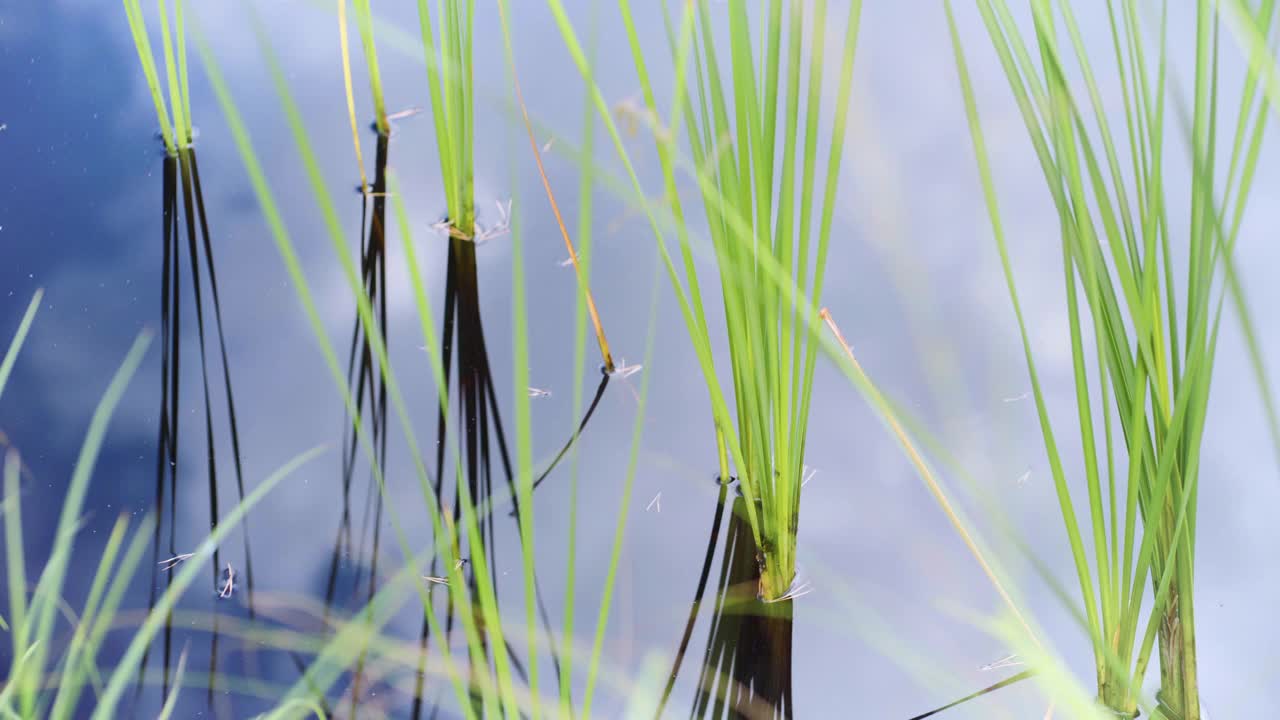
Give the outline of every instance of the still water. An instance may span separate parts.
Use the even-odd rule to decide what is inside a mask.
[[[943,16],[937,4],[911,0],[865,7],[850,133],[825,298],[873,379],[947,446],[978,487],[949,478],[1058,648],[1087,684],[1091,671],[1084,634],[1025,559],[996,532],[996,510],[1065,585],[1072,572],[1013,319],[978,186]],[[94,405],[139,330],[163,327],[164,161],[151,104],[119,4],[64,1],[0,7],[0,337],[9,338],[34,290],[45,288],[44,303],[0,406],[3,441],[23,452],[28,569],[45,559],[69,474]],[[906,718],[1017,672],[984,668],[1011,651],[970,622],[1001,605],[884,427],[848,381],[826,363],[817,375],[807,461],[818,472],[804,489],[799,564],[813,591],[794,602],[788,631],[711,627],[705,608],[692,630],[666,713],[696,712],[698,677],[706,650],[751,636],[765,645],[739,650],[740,672],[762,676],[761,694],[783,694],[798,717]],[[537,574],[555,632],[586,648],[593,635],[622,496],[641,382],[649,382],[648,403],[603,664],[610,674],[595,703],[600,717],[620,717],[638,692],[661,689],[683,636],[717,513],[714,442],[706,391],[644,218],[601,185],[595,191],[593,285],[614,353],[642,370],[610,382],[578,444],[575,626],[562,626],[572,468],[567,460],[539,487],[535,500]],[[369,578],[368,472],[353,472],[348,511],[355,542],[331,562],[344,525],[344,408],[254,196],[212,92],[193,55],[191,104],[237,422],[243,478],[250,487],[301,451],[323,444],[329,451],[283,483],[248,517],[257,613],[284,627],[316,632],[323,598],[350,610]],[[1280,578],[1274,555],[1280,533],[1269,512],[1280,500],[1280,483],[1240,332],[1224,322],[1203,461],[1197,588],[1202,693],[1211,718],[1255,717],[1276,702],[1280,647],[1269,619]],[[544,467],[574,431],[574,390],[591,398],[601,378],[590,353],[584,375],[574,374],[575,278],[507,96],[497,15],[485,6],[477,24],[477,198],[486,224],[501,220],[495,204],[512,199],[524,244],[530,357],[534,465]],[[1010,94],[975,13],[964,8],[960,20],[990,140],[1024,305],[1054,413],[1069,438],[1074,411],[1055,216]],[[354,315],[351,298],[251,32],[234,4],[195,4],[200,28],[225,72],[277,197],[330,340],[346,362]],[[258,8],[302,110],[353,257],[358,256],[363,210],[343,95],[336,20],[328,4],[289,0]],[[166,382],[159,336],[114,419],[92,483],[67,594],[73,605],[86,592],[105,537],[120,512],[141,516],[157,504],[157,446]],[[209,530],[205,413],[187,243],[182,234],[178,393],[174,512],[161,545],[188,552]],[[479,313],[493,388],[471,395],[513,427],[512,357],[511,237],[500,236],[473,248],[474,284],[459,291],[459,345],[474,348]],[[550,15],[540,3],[517,3],[515,43],[526,99],[545,136],[571,146],[582,139],[583,89]],[[430,230],[445,212],[429,115],[401,119],[386,149],[407,207],[435,318],[445,303],[450,240]],[[422,447],[433,460],[437,403],[397,231],[390,234],[382,283],[391,356]],[[1269,232],[1280,218],[1280,177],[1273,147],[1265,149],[1237,256],[1272,377],[1280,376],[1280,344],[1271,317],[1280,295],[1271,279],[1280,251]],[[427,106],[412,4],[381,7],[380,55],[389,111]],[[624,105],[640,93],[614,7],[581,2],[569,8],[580,28],[598,27],[597,80],[610,102]],[[387,434],[388,498],[420,545],[430,533],[405,438],[394,418]],[[294,658],[224,636],[218,646],[220,671],[285,688],[299,677]],[[236,502],[235,475],[211,307],[204,307],[221,508]],[[1025,682],[951,712],[949,718],[1042,718],[1047,703]],[[493,546],[507,615],[523,617],[518,538],[505,512],[495,517]],[[176,717],[245,717],[265,706],[242,688],[219,687],[212,702],[200,689],[185,690]],[[225,576],[210,570],[183,600],[184,611],[247,619],[246,584],[219,598]],[[570,218],[575,215],[579,165],[552,145],[545,155],[550,178]],[[212,635],[179,625],[171,637],[173,658],[188,642],[192,666],[207,670]],[[366,697],[368,716],[408,714],[405,694],[374,686]],[[660,191],[657,160],[643,135],[629,145],[649,191]],[[144,609],[153,584],[150,553],[123,606]],[[151,718],[163,700],[158,682],[130,700],[129,713]],[[787,656],[790,687],[767,687],[780,671],[750,667],[750,658]],[[412,644],[422,622],[408,603],[390,627]],[[656,58],[666,50],[657,13],[641,29]],[[654,288],[660,305],[653,355],[643,362]],[[448,716],[452,696],[442,682],[426,694]],[[223,564],[246,556],[238,532],[223,547]],[[364,122],[373,115],[357,61],[357,98]],[[1239,83],[1239,59],[1232,45],[1223,58],[1229,82]],[[1085,30],[1104,31],[1105,16],[1081,9]],[[710,600],[725,551],[724,537],[710,566]],[[383,563],[398,558],[383,515]],[[119,654],[129,634],[110,635],[102,656]],[[597,161],[617,173],[613,150],[598,142]],[[157,641],[148,666],[156,672],[164,652]],[[365,163],[373,159],[374,135],[365,134]],[[555,692],[544,655],[544,692]]]

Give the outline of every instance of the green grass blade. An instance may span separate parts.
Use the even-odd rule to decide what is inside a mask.
[[[5,453],[4,470],[4,493],[5,551],[7,570],[9,624],[11,633],[13,666],[10,671],[9,685],[14,688],[20,676],[16,671],[18,660],[29,650],[27,619],[27,576],[25,568],[24,548],[21,509],[21,487],[20,482],[21,458],[16,450],[10,449]]]
[[[38,289],[33,295],[20,321],[17,329],[9,344],[4,357],[0,364],[0,397],[2,397],[9,377],[15,364],[19,353],[29,331],[43,297],[43,289]]]
[[[63,500],[49,561],[43,570],[32,598],[27,639],[36,648],[23,676],[26,690],[22,697],[23,713],[29,716],[36,708],[36,690],[43,675],[52,636],[55,612],[62,593],[72,546],[92,472],[103,443],[110,419],[143,357],[151,339],[150,332],[143,332],[133,343],[95,410]]]
[[[658,318],[660,275],[655,271],[647,334],[645,358],[643,362],[644,370],[632,434],[630,454],[624,481],[608,568],[605,578],[590,659],[587,665],[587,677],[582,708],[582,718],[590,719],[596,681],[605,636],[622,549],[625,539],[627,520],[630,509],[638,460],[641,447],[650,380],[653,376],[652,364]]]
[[[169,118],[169,113],[165,103],[153,54],[143,18],[139,0],[123,0],[131,34],[153,102],[158,122],[167,152],[172,155],[177,153],[177,145]]]

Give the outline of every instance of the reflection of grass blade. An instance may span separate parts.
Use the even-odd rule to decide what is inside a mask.
[[[184,147],[179,149],[178,159],[181,176],[183,208],[196,316],[197,337],[200,360],[200,372],[204,409],[207,476],[211,533],[217,529],[220,514],[218,489],[217,454],[209,383],[208,356],[205,339],[204,287],[200,270],[200,253],[197,235],[202,233],[205,246],[209,246],[207,221],[203,209],[203,198],[196,198],[191,160],[194,150]],[[217,667],[218,633],[215,625],[210,647],[210,700],[212,700]],[[212,582],[216,587],[223,567],[219,549],[213,551]],[[172,338],[176,344],[181,344],[181,332],[175,328]],[[178,436],[176,429],[172,439],[176,451]],[[242,495],[243,479],[237,478]],[[180,295],[175,292],[174,301],[180,303]],[[167,646],[165,664],[167,670],[169,659]],[[228,394],[230,389],[228,372],[226,376]],[[170,521],[177,526],[176,513]],[[172,498],[176,505],[176,487]],[[248,601],[252,609],[252,594]],[[233,444],[238,451],[238,440]],[[166,637],[169,631],[166,622]],[[179,256],[175,254],[175,263]]]
[[[190,186],[198,218],[201,242],[211,298],[221,366],[225,399],[227,406],[229,432],[236,485],[240,503],[246,498],[237,418],[216,273],[207,217],[195,150],[190,150],[186,155],[187,168],[184,177]],[[245,579],[249,617],[254,616],[254,581],[249,526],[247,519],[241,523],[245,555]],[[199,254],[193,248],[192,255],[193,269],[197,267]],[[202,346],[202,365],[204,352]],[[197,304],[197,313],[201,307]]]
[[[360,423],[369,418],[375,464],[385,472],[387,461],[387,387],[370,344],[369,335],[357,310],[354,318],[347,364],[346,383],[355,388],[354,402],[358,412],[344,424],[341,461],[342,517],[331,562],[325,600],[326,615],[335,598],[339,571],[344,558],[356,564],[356,571],[352,580],[353,592],[360,586],[366,554],[363,546],[370,525],[372,529],[372,550],[368,567],[367,598],[371,598],[376,590],[382,523],[383,499],[375,481],[370,481],[362,528],[358,536],[361,544],[357,546],[351,532],[351,489],[356,470],[359,447],[358,435],[352,431],[352,423]],[[389,135],[379,133],[375,161],[375,177],[372,189],[362,186],[361,215],[360,272],[363,294],[370,306],[377,309],[379,326],[387,328],[386,250],[385,223],[386,170],[389,148]],[[364,655],[357,666],[351,695],[353,703],[360,697]],[[373,518],[369,518],[370,505],[373,509]]]
[[[757,558],[759,551],[743,510],[744,498],[738,497],[734,502],[726,532],[725,546],[697,693],[694,699],[691,717],[717,720],[724,717],[791,718],[794,711],[792,696],[792,654],[793,600],[762,602],[756,594],[760,572]]]
[[[153,608],[158,596],[161,554],[161,542],[165,513],[165,498],[170,498],[168,557],[177,556],[176,524],[177,504],[178,445],[181,330],[180,274],[178,240],[179,209],[177,197],[178,163],[176,153],[164,157],[162,171],[162,201],[161,346],[161,401],[157,443],[154,500],[155,521],[148,608]],[[172,622],[165,625],[162,641],[162,692],[167,692],[172,639]],[[149,653],[142,658],[138,690],[142,690],[142,677],[145,673],[149,658]],[[172,575],[164,572],[165,588],[171,583]]]
[[[722,483],[720,488],[713,522],[709,536],[703,564],[690,613],[668,676],[667,682],[655,713],[655,717],[662,717],[662,712],[670,698],[694,629],[698,613],[701,607],[719,537],[729,485]]]
[[[536,489],[551,473],[574,445],[585,429],[599,403],[610,380],[610,374],[605,372],[581,420],[577,425],[566,443],[533,483],[532,488]]]

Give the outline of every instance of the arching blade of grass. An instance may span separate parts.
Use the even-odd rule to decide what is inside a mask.
[[[1034,145],[1058,215],[1077,407],[1089,516],[1083,524],[1074,515],[1072,489],[1058,448],[1021,311],[971,84],[953,19],[952,39],[987,207],[1022,338],[1038,413],[1093,642],[1099,701],[1116,712],[1130,715],[1137,710],[1137,691],[1158,636],[1161,672],[1160,711],[1167,716],[1193,720],[1200,718],[1192,595],[1199,457],[1224,290],[1240,295],[1230,261],[1261,138],[1260,125],[1248,132],[1257,88],[1251,79],[1243,90],[1224,193],[1217,190],[1218,56],[1215,14],[1210,0],[1195,4],[1193,94],[1186,128],[1192,163],[1185,296],[1179,299],[1173,245],[1163,166],[1166,94],[1179,95],[1167,88],[1168,32],[1162,10],[1154,50],[1144,46],[1136,1],[1107,5],[1125,112],[1123,128],[1129,141],[1130,176],[1125,176],[1089,56],[1069,3],[1033,0],[1034,42],[1041,64],[1037,69],[1003,0],[979,0],[979,8]],[[1061,21],[1083,78],[1088,105],[1079,104],[1066,78],[1067,55],[1058,47]],[[1230,196],[1235,219],[1225,226],[1218,211],[1218,198]],[[1148,577],[1152,587],[1151,610],[1143,624],[1141,612]],[[1264,6],[1257,18],[1271,24],[1271,9]],[[1124,445],[1115,448],[1115,420]],[[1097,377],[1089,379],[1088,360],[1094,361]],[[1100,415],[1103,422],[1101,443],[1095,426]],[[1116,460],[1128,466],[1117,474]]]

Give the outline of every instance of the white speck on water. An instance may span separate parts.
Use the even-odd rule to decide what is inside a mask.
[[[818,472],[817,468],[810,467],[806,464],[802,466],[802,478],[801,487],[803,488],[811,480],[815,477]]]
[[[980,671],[987,671],[1004,668],[1018,666],[1024,664],[1017,659],[1017,654],[1011,654],[979,668]]]
[[[653,510],[659,513],[661,512],[661,494],[660,490],[648,504],[645,509],[647,511]]]

